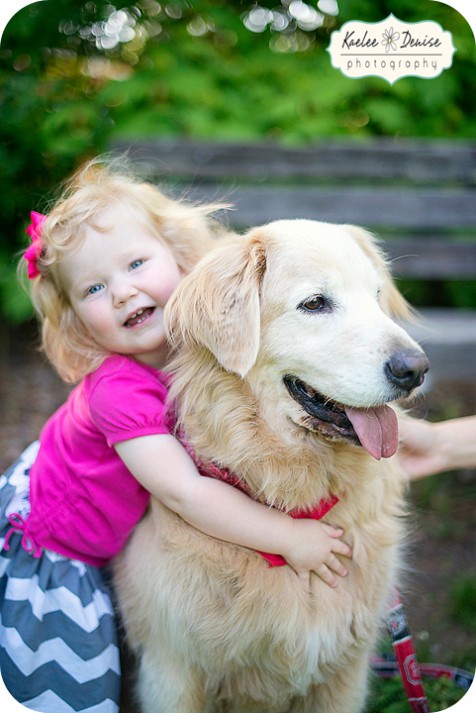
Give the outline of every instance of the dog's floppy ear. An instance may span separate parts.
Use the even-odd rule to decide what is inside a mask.
[[[383,252],[380,247],[379,242],[377,237],[366,230],[360,227],[352,225],[346,225],[345,227],[355,239],[361,248],[370,259],[379,272],[383,280],[382,298],[384,310],[391,316],[398,319],[405,319],[410,320],[415,317],[411,307],[397,288],[394,282]]]
[[[171,343],[179,347],[181,343],[202,345],[209,349],[224,368],[243,377],[255,363],[259,347],[260,333],[260,287],[266,264],[266,239],[264,235],[256,231],[247,237],[232,237],[203,259],[181,283],[167,304],[164,315],[165,324]]]

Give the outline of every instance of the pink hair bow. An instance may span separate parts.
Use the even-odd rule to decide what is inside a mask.
[[[29,226],[27,227],[26,232],[30,237],[32,242],[29,248],[25,251],[24,256],[28,264],[27,272],[29,280],[41,275],[37,264],[43,248],[43,242],[41,236],[42,227],[47,217],[47,216],[31,210],[30,216],[31,222]]]

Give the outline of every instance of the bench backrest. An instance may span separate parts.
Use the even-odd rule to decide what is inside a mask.
[[[330,141],[311,148],[286,148],[268,144],[238,144],[201,142],[180,139],[165,141],[116,142],[115,152],[126,151],[146,175],[180,194],[185,191],[193,200],[226,200],[237,208],[227,214],[226,219],[231,227],[242,229],[283,218],[307,218],[340,223],[354,223],[375,230],[385,241],[385,250],[393,261],[392,270],[397,276],[427,279],[475,279],[476,269],[476,142],[381,139],[357,143]]]

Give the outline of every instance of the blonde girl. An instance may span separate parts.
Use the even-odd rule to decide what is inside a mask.
[[[206,534],[258,550],[282,555],[306,584],[313,569],[332,587],[347,571],[336,555],[352,556],[340,530],[319,522],[295,519],[259,504],[224,482],[201,476],[185,449],[174,436],[173,412],[167,403],[169,378],[165,370],[169,356],[163,321],[164,306],[181,279],[213,244],[215,229],[210,214],[213,207],[196,207],[167,199],[158,189],[98,159],[77,172],[47,217],[34,213],[28,231],[32,241],[25,254],[32,299],[41,322],[43,349],[63,380],[76,384],[65,404],[46,422],[40,437],[0,479],[0,670],[7,688],[24,706],[46,713],[86,712],[117,713],[119,700],[120,670],[116,623],[106,565],[125,546],[127,538],[147,508],[151,494]]]

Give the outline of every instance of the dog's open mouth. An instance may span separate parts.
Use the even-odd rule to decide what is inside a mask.
[[[398,444],[398,424],[396,414],[389,406],[385,404],[369,408],[358,408],[342,405],[325,397],[297,377],[287,374],[284,378],[284,383],[290,395],[302,408],[307,414],[306,425],[310,430],[314,430],[329,438],[345,440],[361,446],[377,459],[392,456],[396,451]]]

